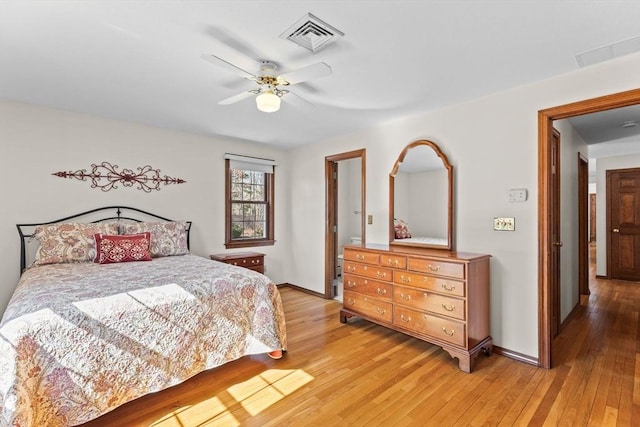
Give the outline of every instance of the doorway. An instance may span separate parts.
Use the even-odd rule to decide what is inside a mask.
[[[362,149],[325,157],[325,179],[326,197],[325,204],[326,208],[325,221],[325,298],[333,299],[339,294],[340,262],[341,246],[346,243],[344,236],[358,235],[362,243],[366,242],[365,232],[366,194],[365,190],[366,150]],[[358,193],[359,201],[354,197],[348,197],[349,189],[352,189],[351,193]],[[344,233],[342,229],[346,230],[350,229],[356,232]]]
[[[539,302],[538,306],[539,342],[539,366],[548,369],[552,368],[552,303],[551,275],[552,271],[553,236],[552,225],[549,220],[553,206],[551,186],[551,172],[550,155],[553,125],[553,121],[566,118],[623,107],[640,104],[640,88],[628,91],[550,108],[538,111],[538,212],[538,294]]]

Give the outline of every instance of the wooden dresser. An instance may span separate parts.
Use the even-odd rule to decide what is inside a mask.
[[[344,288],[343,307],[340,313],[341,322],[346,323],[349,317],[356,316],[440,346],[452,356],[458,358],[460,370],[471,372],[476,359],[480,352],[490,355],[492,348],[492,339],[489,335],[489,273],[490,255],[465,253],[382,245],[344,246],[343,282]]]
[[[237,253],[218,254],[210,255],[210,259],[233,265],[244,267],[258,272],[264,274],[264,254],[256,252],[235,252]]]

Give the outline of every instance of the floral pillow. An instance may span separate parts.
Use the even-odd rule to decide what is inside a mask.
[[[150,232],[131,235],[117,235],[95,234],[96,255],[93,262],[102,264],[140,261],[151,261],[150,249]]]
[[[407,224],[404,221],[400,220],[395,220],[394,222],[395,236],[396,239],[401,239],[410,238],[412,237]]]
[[[174,221],[170,222],[147,222],[124,224],[121,230],[122,234],[137,234],[146,232],[150,232],[151,236],[150,251],[152,257],[159,257],[179,255],[183,255],[189,252],[187,244],[187,223],[184,221]]]
[[[59,263],[70,263],[91,262],[95,258],[96,252],[94,235],[99,233],[108,234],[118,234],[118,225],[115,221],[106,223],[58,223],[38,226],[34,231],[34,237],[39,241],[40,245],[37,251],[34,265],[41,265]]]

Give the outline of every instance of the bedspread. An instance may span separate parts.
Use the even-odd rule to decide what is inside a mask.
[[[191,255],[155,258],[151,261],[101,265],[92,263],[44,265],[25,271],[0,323],[0,403],[2,410],[1,425],[40,426],[73,425],[88,421],[140,396],[175,385],[203,371],[247,355],[286,348],[285,321],[278,289],[267,277],[253,271]]]

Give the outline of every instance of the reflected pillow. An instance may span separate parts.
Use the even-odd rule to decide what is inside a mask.
[[[116,235],[96,234],[94,235],[96,250],[96,255],[93,262],[103,264],[140,261],[151,261],[150,249],[150,232],[128,235]]]
[[[394,222],[395,234],[395,239],[401,239],[410,238],[412,237],[407,224],[404,221],[400,220],[395,220]]]
[[[150,252],[152,257],[159,257],[179,255],[183,255],[188,253],[187,240],[187,223],[184,221],[172,221],[168,222],[145,222],[126,224],[122,225],[121,234],[137,234],[145,232],[151,232],[151,237]]]
[[[70,263],[91,262],[95,257],[95,244],[94,235],[99,233],[108,234],[118,234],[118,225],[115,221],[106,223],[58,223],[38,226],[34,231],[34,237],[38,240],[40,245],[37,251],[34,265],[41,265],[59,263]]]

